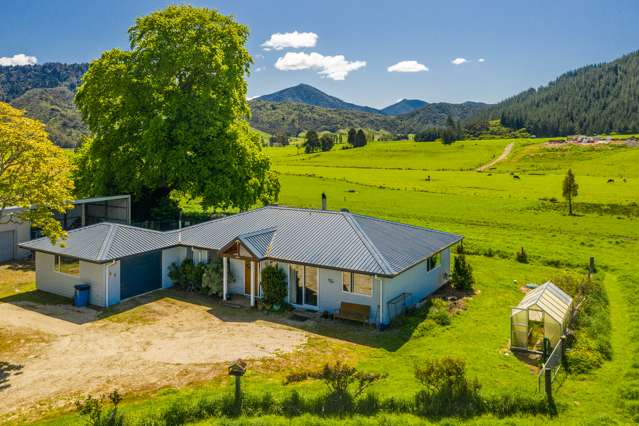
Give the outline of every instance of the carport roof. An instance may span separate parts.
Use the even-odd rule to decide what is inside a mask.
[[[249,247],[256,257],[390,276],[396,275],[421,261],[462,240],[462,236],[351,213],[275,206],[265,207],[202,223],[178,230],[163,232],[117,224],[104,223],[70,231],[64,248],[44,238],[21,244],[22,248],[72,256],[95,262],[103,262],[168,247],[181,245],[216,250],[220,250],[232,241],[238,240]]]

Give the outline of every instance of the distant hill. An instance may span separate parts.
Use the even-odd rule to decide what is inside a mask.
[[[299,85],[291,87],[266,95],[261,96],[255,99],[266,101],[275,102],[303,103],[304,104],[326,108],[382,114],[379,110],[370,107],[358,105],[346,102],[336,97],[329,95],[314,87],[306,84],[299,84]]]
[[[272,102],[256,99],[249,102],[252,114],[250,122],[252,127],[270,133],[274,133],[284,128],[290,135],[295,135],[302,131],[312,129],[318,131],[335,131],[339,129],[352,127],[379,130],[385,130],[391,133],[414,133],[433,126],[443,126],[449,113],[457,120],[465,120],[487,104],[469,102],[461,104],[433,103],[411,113],[395,116],[389,116],[373,113],[322,108],[317,106],[288,102]]]
[[[74,147],[82,141],[83,137],[89,134],[73,101],[74,93],[65,86],[60,86],[52,88],[41,88],[31,89],[10,102],[13,106],[25,110],[28,116],[39,120],[44,123],[53,142],[62,147]]]
[[[477,102],[465,102],[460,104],[444,103],[430,103],[425,106],[410,113],[401,115],[394,117],[401,122],[401,131],[405,133],[415,133],[423,130],[428,127],[435,126],[444,126],[449,113],[456,121],[465,121],[487,107],[488,104]]]
[[[500,118],[503,125],[515,129],[526,128],[528,132],[540,136],[548,136],[621,132],[632,133],[639,132],[639,50],[608,63],[587,66],[564,74],[549,84],[536,89],[532,88],[486,109],[470,121],[476,121]]]
[[[41,65],[15,66],[0,66],[0,101],[8,102],[22,95],[29,90],[36,88],[52,88],[60,86],[66,87],[73,92],[79,83],[82,75],[88,70],[88,64],[84,63],[76,64],[46,63]]]
[[[421,100],[415,99],[403,99],[399,101],[380,110],[384,115],[397,115],[409,113],[421,108],[428,104],[426,102]]]

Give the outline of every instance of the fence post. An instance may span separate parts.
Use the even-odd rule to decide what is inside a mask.
[[[595,257],[593,256],[592,255],[589,259],[589,279],[591,275],[595,273],[595,268],[596,270],[595,263]]]
[[[544,367],[545,390],[547,398],[549,402],[553,400],[552,395],[552,368],[549,368],[545,366]]]

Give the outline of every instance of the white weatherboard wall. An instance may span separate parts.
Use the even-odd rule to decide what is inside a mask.
[[[377,280],[374,280],[372,286],[373,290],[371,296],[362,295],[343,291],[342,274],[341,270],[319,269],[320,281],[320,285],[319,310],[334,313],[339,309],[342,302],[346,302],[351,303],[370,306],[370,315],[369,320],[375,322],[377,315],[377,309],[379,297]],[[373,275],[369,278],[373,280]]]
[[[389,316],[388,302],[402,293],[410,293],[411,295],[408,301],[409,306],[417,303],[440,288],[447,280],[446,275],[450,270],[450,248],[441,252],[440,260],[440,264],[430,271],[427,270],[427,264],[426,260],[423,261],[393,278],[383,278],[383,323],[386,324],[392,319]]]
[[[106,275],[106,264],[102,264],[80,261],[80,276],[78,277],[57,272],[54,267],[55,257],[54,255],[42,252],[37,252],[35,257],[36,259],[36,284],[38,289],[47,292],[71,298],[74,296],[76,284],[91,284],[90,297],[90,304],[98,306],[105,306],[106,298],[106,287],[105,283]]]
[[[178,246],[162,250],[162,288],[169,288],[173,286],[173,283],[168,274],[170,266],[174,263],[180,264],[186,257],[186,247]]]
[[[13,232],[13,256],[17,259],[22,259],[28,257],[31,251],[19,248],[17,244],[31,240],[31,226],[29,222],[15,223],[11,222],[9,223],[0,223],[0,232],[4,232],[6,231]],[[4,222],[8,219],[4,217],[0,221],[0,222]]]

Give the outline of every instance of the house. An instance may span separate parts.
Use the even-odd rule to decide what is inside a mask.
[[[172,287],[168,274],[170,265],[188,258],[196,262],[205,262],[216,257],[221,258],[224,266],[224,296],[231,294],[246,295],[253,307],[260,296],[260,269],[267,264],[276,264],[286,272],[288,283],[288,302],[299,308],[333,313],[345,302],[369,306],[370,322],[387,325],[393,314],[387,308],[389,302],[401,296],[407,305],[415,305],[448,281],[450,266],[450,247],[462,240],[461,236],[351,213],[275,206],[261,208],[167,232],[154,231],[120,224],[102,223],[70,231],[64,245],[54,245],[46,238],[23,243],[21,247],[35,252],[37,287],[42,290],[71,297],[76,283],[91,283],[90,303],[100,306],[110,306],[130,297],[156,289]]]
[[[72,229],[105,221],[127,224],[131,223],[131,203],[130,194],[81,199],[72,201],[73,207],[67,212],[63,214],[56,214],[55,216],[65,230]],[[3,209],[0,213],[0,262],[5,262],[17,259],[23,259],[29,255],[29,251],[19,248],[19,244],[30,240],[35,236],[40,236],[31,228],[31,223],[13,218],[24,209],[20,207],[13,206]]]

